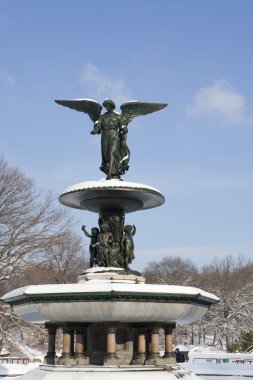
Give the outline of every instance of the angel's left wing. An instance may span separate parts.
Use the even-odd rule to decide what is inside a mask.
[[[168,105],[164,103],[151,103],[134,101],[130,101],[121,105],[122,114],[121,115],[122,121],[124,125],[128,125],[133,119],[134,117],[142,115],[146,115],[160,110],[166,107]]]
[[[91,120],[95,123],[98,119],[101,113],[102,107],[97,101],[90,99],[73,99],[71,100],[55,100],[56,103],[70,108],[73,109],[78,110],[76,111],[87,113]]]

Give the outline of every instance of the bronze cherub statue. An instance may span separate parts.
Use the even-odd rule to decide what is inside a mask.
[[[160,103],[150,103],[134,101],[130,101],[125,103],[120,106],[122,113],[120,114],[114,111],[115,107],[115,103],[110,99],[108,99],[103,102],[106,112],[101,115],[102,107],[97,101],[89,99],[75,99],[73,100],[55,100],[56,103],[76,110],[82,112],[87,113],[94,124],[91,134],[101,134],[101,144],[102,162],[100,168],[100,170],[107,174],[107,179],[119,179],[129,168],[130,151],[126,143],[126,138],[128,131],[127,127],[134,117],[151,113],[165,108],[168,104]]]

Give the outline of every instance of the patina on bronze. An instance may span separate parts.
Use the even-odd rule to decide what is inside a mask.
[[[101,115],[102,107],[97,101],[88,99],[76,99],[72,100],[55,100],[55,102],[59,104],[87,114],[93,122],[94,126],[90,134],[101,134],[101,148],[102,162],[100,168],[101,171],[107,174],[107,179],[118,179],[129,169],[130,151],[127,145],[126,141],[128,130],[127,126],[136,116],[145,115],[161,110],[168,105],[164,103],[152,103],[133,101],[126,102],[120,106],[122,112],[119,114],[113,110],[117,107],[111,99],[104,100],[103,105],[106,110],[106,112]]]

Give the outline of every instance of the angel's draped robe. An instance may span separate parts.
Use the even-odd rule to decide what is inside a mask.
[[[125,173],[123,172],[128,169],[128,165],[130,153],[125,141],[126,131],[122,130],[122,126],[121,119],[120,115],[114,112],[108,112],[100,116],[100,117],[95,126],[97,128],[101,131],[101,145],[102,161],[100,169],[109,176],[118,176]]]

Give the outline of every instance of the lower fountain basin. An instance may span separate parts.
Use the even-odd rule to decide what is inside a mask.
[[[33,285],[17,289],[8,293],[1,298],[13,307],[14,312],[24,320],[30,322],[126,322],[137,323],[141,322],[182,323],[190,323],[201,319],[210,305],[218,302],[218,298],[211,294],[194,287],[190,287],[166,285],[156,285],[141,283],[119,283],[108,280],[100,281],[93,280],[84,283],[72,284]]]

